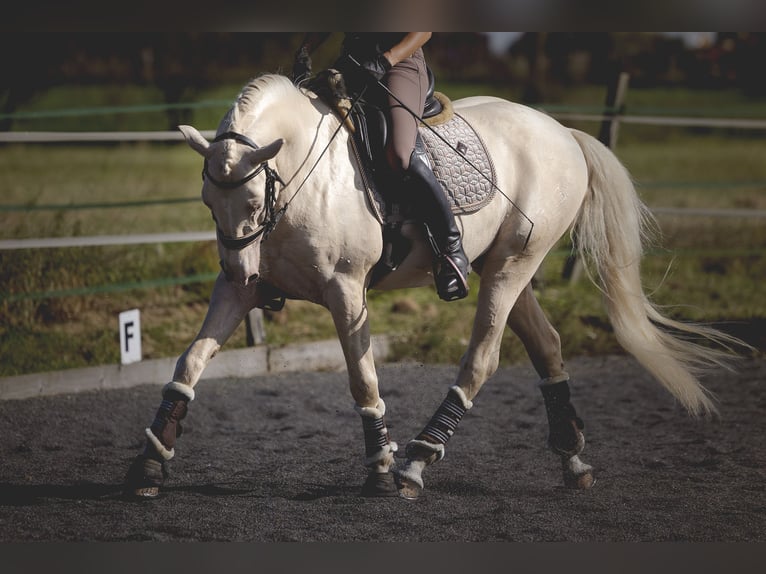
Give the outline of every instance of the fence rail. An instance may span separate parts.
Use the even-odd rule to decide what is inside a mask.
[[[146,234],[57,237],[14,239],[0,240],[0,251],[35,249],[82,247],[94,247],[128,245],[210,241],[217,239],[214,231],[185,232]],[[674,208],[652,208],[651,211],[656,215],[691,217],[726,217],[754,219],[766,219],[766,210],[734,209]]]
[[[100,236],[84,236],[36,238],[0,240],[0,251],[6,250],[82,247],[94,247],[124,245],[151,244],[185,242],[212,241],[216,239],[216,233],[212,231],[200,231],[198,232],[182,232],[172,233],[120,235]]]
[[[627,123],[649,125],[683,127],[698,127],[743,129],[766,130],[766,120],[752,119],[726,118],[680,117],[646,116],[616,115],[602,115],[567,113],[550,113],[559,120],[601,122],[616,119],[621,123]]]
[[[35,131],[33,132],[0,132],[0,142],[7,143],[67,143],[100,142],[161,141],[183,141],[183,135],[178,131],[151,131],[107,132],[65,132]],[[215,130],[205,130],[200,132],[205,137],[211,140],[215,135]]]
[[[723,129],[766,130],[766,119],[693,117],[675,117],[610,114],[590,114],[550,111],[550,115],[560,120],[602,122],[609,121],[647,125],[686,127],[705,127]],[[18,132],[0,132],[0,143],[62,143],[95,142],[166,141],[182,141],[183,137],[179,131],[64,132],[40,131],[20,131]],[[203,130],[202,135],[209,139],[215,137],[215,130]]]
[[[604,124],[612,123],[614,129],[620,123],[666,126],[724,128],[750,130],[766,130],[766,120],[745,118],[673,117],[651,115],[623,115],[617,106],[608,106],[600,113],[580,113],[552,109],[547,112],[559,120],[600,122]],[[35,238],[0,240],[0,251],[31,249],[105,246],[207,241],[215,240],[215,233],[210,231],[152,234]],[[24,131],[20,132],[0,132],[0,143],[53,143],[169,141],[183,141],[183,135],[177,131],[76,132]],[[145,282],[88,288],[24,294],[0,297],[6,301],[88,294],[106,291],[144,288],[150,286],[167,285],[212,280],[213,275],[170,278]],[[694,217],[729,217],[766,219],[766,210],[732,209],[653,208],[652,212],[656,215]],[[23,211],[93,209],[142,206],[147,202],[120,202],[115,204],[45,205],[0,205],[0,211]],[[766,182],[718,182],[714,183],[706,182],[698,185],[729,187],[733,185],[766,186]],[[157,204],[197,201],[199,197],[156,200],[150,203]],[[675,186],[682,185],[692,186],[695,182],[648,182],[643,185]],[[215,130],[203,130],[202,135],[210,140],[215,136]],[[65,115],[72,115],[76,110],[64,110]],[[56,116],[56,112],[48,112],[46,117]],[[121,114],[131,109],[119,109]],[[97,109],[89,113],[99,113]]]

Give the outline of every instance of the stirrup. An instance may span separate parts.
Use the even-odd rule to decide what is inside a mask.
[[[449,255],[442,253],[437,258],[434,268],[434,276],[437,292],[441,299],[447,301],[452,301],[461,299],[466,297],[469,289],[466,278],[461,271],[456,263]]]

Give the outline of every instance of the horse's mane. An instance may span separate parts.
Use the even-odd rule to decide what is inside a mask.
[[[284,102],[288,98],[292,98],[301,93],[288,77],[276,74],[264,74],[250,80],[241,91],[229,112],[222,121],[222,127],[229,129],[236,129],[244,134],[265,107],[276,101]]]

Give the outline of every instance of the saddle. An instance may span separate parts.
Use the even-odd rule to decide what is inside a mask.
[[[386,161],[379,167],[377,160],[384,158],[383,151],[388,141],[388,119],[384,111],[379,107],[362,101],[362,104],[355,107],[351,112],[356,143],[364,153],[366,162],[373,168],[380,167],[387,168]],[[452,118],[453,112],[451,102],[442,94],[435,92],[435,78],[431,69],[427,67],[428,83],[423,114],[421,119],[431,125],[438,125],[444,123]]]
[[[384,155],[389,132],[387,115],[381,107],[373,103],[360,100],[353,103],[347,92],[342,74],[335,69],[321,71],[306,86],[336,111],[352,134],[353,153],[360,168],[370,206],[382,227],[384,246],[383,254],[374,271],[371,285],[398,267],[411,249],[410,241],[401,234],[403,223],[415,220],[402,179],[393,173]],[[496,179],[494,166],[482,141],[465,119],[454,111],[451,101],[443,93],[435,91],[435,76],[428,67],[428,87],[423,115],[416,140],[416,147],[425,152],[436,176],[450,201],[455,215],[472,213],[490,202],[494,195]]]

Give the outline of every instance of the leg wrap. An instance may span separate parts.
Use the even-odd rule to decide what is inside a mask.
[[[416,440],[445,445],[454,433],[458,424],[467,410],[472,407],[472,403],[467,398],[462,390],[456,386],[452,386],[446,397],[428,423],[416,438]]]
[[[188,404],[194,397],[194,390],[187,385],[171,382],[163,387],[163,398],[152,425],[145,430],[148,440],[145,450],[146,455],[156,459],[158,454],[162,460],[170,460],[174,455],[174,446],[177,437],[181,436],[183,428],[180,422],[187,414]]]
[[[424,487],[422,473],[427,466],[442,459],[445,453],[445,445],[454,433],[465,412],[473,406],[472,402],[468,400],[464,392],[457,386],[452,386],[447,395],[428,423],[416,437],[407,444],[406,451],[407,460],[403,468],[397,471],[400,494],[403,498],[415,499],[419,497]]]
[[[558,382],[540,385],[540,387],[544,400],[549,426],[548,446],[558,454],[571,456],[580,453],[584,445],[584,438],[581,432],[584,428],[584,423],[578,416],[570,400],[570,393],[568,380]]]
[[[361,407],[355,404],[355,410],[361,415],[363,428],[365,444],[365,466],[370,467],[374,466],[382,461],[388,455],[397,450],[397,445],[390,440],[384,417],[385,411],[385,403],[380,399],[377,407]]]
[[[472,402],[468,400],[464,392],[458,386],[452,386],[446,397],[423,430],[418,434],[416,438],[408,443],[406,450],[408,461],[419,460],[429,464],[441,460],[444,456],[444,447],[454,433],[465,412],[473,406]]]

